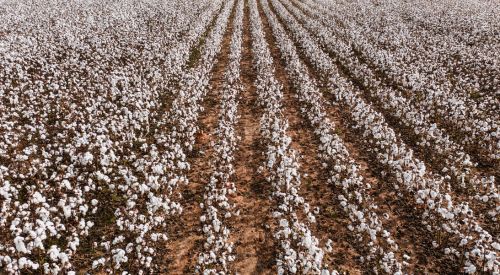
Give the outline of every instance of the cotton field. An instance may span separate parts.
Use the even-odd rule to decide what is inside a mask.
[[[465,274],[500,274],[500,2],[492,0],[458,1],[400,0],[122,0],[0,0],[0,274]]]

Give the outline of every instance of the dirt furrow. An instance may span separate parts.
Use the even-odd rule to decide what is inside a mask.
[[[170,240],[169,244],[167,248],[168,257],[167,261],[169,274],[191,274],[195,272],[197,256],[201,250],[203,242],[202,227],[199,219],[201,215],[201,210],[200,205],[203,201],[204,187],[210,177],[211,170],[210,160],[213,153],[212,143],[215,139],[211,134],[217,123],[220,106],[220,92],[224,79],[224,73],[228,67],[231,39],[235,9],[234,5],[229,18],[228,23],[222,42],[220,51],[216,59],[216,63],[212,70],[209,85],[209,89],[202,104],[203,110],[198,119],[199,130],[196,136],[196,141],[193,149],[188,158],[188,161],[191,165],[190,170],[187,175],[190,183],[182,188],[182,199],[180,203],[183,207],[183,212],[179,219],[173,222],[169,236]]]
[[[274,258],[272,235],[267,226],[270,222],[270,206],[269,199],[270,189],[262,175],[258,172],[258,168],[264,161],[264,148],[260,141],[260,123],[259,118],[262,110],[258,107],[256,89],[253,84],[256,77],[252,64],[251,42],[249,18],[248,4],[246,1],[243,23],[243,36],[241,64],[241,80],[243,88],[239,98],[238,113],[240,117],[236,129],[238,135],[240,139],[235,161],[235,184],[237,191],[233,198],[240,215],[234,219],[231,237],[235,244],[236,258],[234,265],[235,271],[242,274],[273,274]]]

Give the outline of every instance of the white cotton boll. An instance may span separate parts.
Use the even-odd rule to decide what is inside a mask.
[[[59,255],[59,251],[60,251],[58,247],[56,245],[52,245],[48,251],[49,252],[47,252],[49,256],[52,261],[57,261]]]
[[[119,237],[115,237],[112,242],[113,245],[117,244],[122,242],[125,238],[124,236],[117,236]]]
[[[10,191],[11,189],[9,181],[5,181],[3,186],[1,187],[0,188],[0,196],[4,197],[4,199],[9,199],[11,197],[11,193]]]
[[[135,240],[137,244],[139,244],[143,242],[143,238],[141,237],[137,237]]]
[[[33,242],[33,247],[36,248],[44,249],[42,239],[39,237],[35,237],[34,241]],[[40,228],[41,232],[43,229]]]
[[[449,212],[446,214],[446,219],[450,220],[454,220],[455,215],[453,213]]]
[[[475,265],[471,264],[465,267],[465,272],[470,274],[475,273],[477,268],[476,267]]]
[[[127,262],[128,260],[127,256],[125,256],[125,251],[121,249],[118,249],[113,251],[113,258],[112,256],[114,263],[115,261],[115,268],[119,268],[121,263],[123,262]]]
[[[151,240],[155,242],[158,240],[158,234],[154,233],[152,234],[151,235]]]
[[[160,163],[161,164],[157,164],[152,167],[153,174],[154,173],[159,175],[163,174],[164,168],[162,164]]]
[[[101,265],[103,265],[105,263],[105,259],[103,258],[101,258],[92,262],[92,269],[95,269]]]
[[[475,256],[480,255],[482,253],[480,249],[476,248],[472,250],[470,254],[471,254]]]
[[[135,247],[133,243],[128,243],[125,250],[127,253],[131,253],[132,252],[134,247]]]
[[[25,266],[26,264],[27,266],[27,259],[25,257],[21,257],[18,261],[18,263],[19,269],[23,269]]]
[[[14,243],[17,251],[20,253],[24,253],[26,254],[30,252],[26,249],[26,247],[24,243],[24,238],[20,236],[19,236],[14,239]]]
[[[80,212],[83,213],[84,216],[86,214],[88,210],[88,206],[86,205],[80,205],[79,208]]]
[[[77,247],[79,243],[79,239],[77,237],[76,240],[74,242],[70,242],[69,241],[68,246],[71,250],[76,251]]]
[[[467,244],[468,242],[468,240],[464,238],[464,239],[461,240],[459,244],[459,246],[463,246]]]
[[[45,197],[43,197],[38,191],[34,193],[32,197],[32,203],[36,204],[40,203],[44,203],[46,202]]]
[[[217,220],[214,220],[213,223],[213,227],[215,232],[219,232],[220,230],[221,223]]]
[[[135,207],[134,206],[136,205],[136,202],[131,200],[128,200],[127,203],[127,209],[131,209]]]
[[[161,234],[161,236],[163,240],[163,241],[167,241],[168,239],[167,235],[165,234]]]
[[[326,251],[331,253],[333,250],[333,245],[332,247],[333,241],[330,239],[329,238],[325,245],[326,249]]]
[[[319,207],[315,207],[313,211],[313,212],[315,215],[319,215],[320,211],[320,208]]]
[[[493,252],[488,253],[485,257],[488,261],[488,262],[493,261],[496,259],[496,254]]]
[[[82,157],[81,162],[82,165],[86,165],[91,163],[93,160],[93,156],[90,152],[86,152]]]
[[[70,206],[66,205],[62,206],[62,207],[64,215],[66,218],[70,218],[71,216],[71,210]]]
[[[85,229],[85,220],[82,219],[78,224],[78,228],[81,229]]]
[[[110,165],[111,163],[111,159],[109,155],[106,155],[102,156],[102,157],[100,161],[100,164],[104,167],[106,167]]]
[[[13,261],[12,260],[9,256],[0,256],[0,266],[3,266],[1,265],[3,261],[5,264],[9,264]]]
[[[285,219],[281,219],[280,222],[280,226],[283,227],[288,227],[288,221]]]
[[[73,189],[71,187],[71,186],[70,182],[66,179],[64,179],[63,181],[62,179],[60,186],[69,190]]]

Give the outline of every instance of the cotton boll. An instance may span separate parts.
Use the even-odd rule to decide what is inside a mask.
[[[35,192],[32,197],[31,201],[35,204],[44,203],[46,202],[45,197],[42,196],[39,192]]]
[[[24,241],[24,238],[20,236],[17,236],[14,240],[14,242],[16,249],[19,253],[29,254],[30,253],[26,248]]]
[[[475,273],[477,269],[476,268],[473,264],[470,264],[466,266],[464,271],[469,274],[471,274]]]
[[[83,165],[87,165],[91,163],[92,163],[93,159],[93,155],[89,152],[87,152],[82,156],[81,163]]]

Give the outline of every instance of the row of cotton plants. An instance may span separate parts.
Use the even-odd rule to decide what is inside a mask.
[[[242,44],[242,29],[244,1],[239,0],[236,7],[233,25],[233,31],[230,45],[229,62],[227,69],[224,75],[224,82],[220,94],[220,106],[218,122],[214,134],[216,138],[213,145],[214,153],[211,164],[213,170],[209,180],[205,187],[205,192],[202,207],[203,211],[200,219],[205,240],[203,246],[203,251],[198,257],[197,271],[206,274],[217,274],[230,272],[230,263],[235,259],[233,243],[229,241],[230,231],[228,224],[232,217],[237,214],[234,210],[234,206],[228,197],[236,191],[236,187],[232,180],[235,172],[234,161],[238,138],[235,129],[238,119],[238,98],[242,89],[240,77],[240,68]]]
[[[417,144],[427,152],[433,152],[427,155],[433,162],[433,166],[454,181],[456,188],[461,189],[468,188],[472,189],[471,196],[477,199],[477,203],[481,204],[480,209],[486,209],[485,214],[495,222],[499,213],[495,206],[499,205],[500,199],[494,176],[480,175],[474,168],[477,164],[472,162],[470,156],[464,152],[462,147],[451,140],[445,132],[434,124],[429,122],[428,117],[417,109],[395,89],[380,82],[369,68],[358,60],[352,50],[334,35],[330,29],[325,27],[317,16],[313,19],[307,17],[297,8],[288,1],[283,1],[287,8],[300,20],[313,36],[316,42],[322,46],[325,50],[338,56],[341,63],[347,66],[354,77],[363,84],[370,96],[375,97],[384,111],[397,119],[405,126],[414,131],[412,137],[418,137]],[[284,13],[288,27],[296,30],[297,36],[308,32],[290,14]],[[309,36],[300,38],[308,42]]]
[[[444,38],[439,45],[427,45],[423,42],[436,40],[433,35],[426,35],[417,41],[412,41],[412,34],[422,34],[419,32],[401,31],[397,28],[398,24],[385,23],[381,26],[372,23],[379,20],[369,20],[361,25],[354,21],[367,17],[376,19],[384,9],[373,7],[373,13],[369,12],[370,5],[361,9],[368,12],[363,16],[347,22],[345,28],[340,27],[331,29],[341,34],[349,45],[372,64],[394,84],[404,90],[406,95],[420,111],[428,115],[433,121],[449,129],[456,136],[456,141],[476,152],[487,161],[497,161],[500,156],[500,129],[498,123],[498,112],[497,107],[499,103],[494,83],[499,83],[498,72],[494,68],[499,61],[497,56],[490,56],[495,53],[495,49],[473,49],[476,54],[460,53],[462,48],[471,48],[471,46],[452,44]],[[473,67],[478,67],[480,71],[488,71],[484,85],[494,85],[487,89],[486,96],[480,96],[478,91],[471,92],[474,97],[483,97],[492,102],[485,105],[477,102],[467,95],[469,90],[476,90],[471,87],[463,85],[464,79],[453,80],[457,73],[455,69],[460,64],[449,64],[448,59],[472,57],[477,58],[477,52],[482,52],[487,60],[484,65],[488,68],[482,68],[484,64],[473,64]],[[381,33],[372,28],[382,29],[385,35],[392,35],[389,41],[395,44],[390,48],[399,49],[395,51],[384,49],[368,38],[373,33]],[[328,17],[329,26],[338,21],[343,15],[312,1],[308,1],[316,13],[323,10],[322,15]],[[486,30],[498,25],[498,20],[484,23]],[[444,58],[443,64],[432,64],[436,60],[440,60]],[[489,45],[494,45],[499,42],[492,41]],[[323,1],[316,1],[328,6]],[[349,8],[358,7],[359,3]],[[465,43],[474,45],[480,43]],[[479,86],[477,82],[473,86]],[[409,46],[418,47],[414,49]]]
[[[334,133],[336,127],[327,116],[324,110],[324,101],[314,80],[309,77],[306,67],[299,58],[295,50],[293,43],[288,37],[275,15],[271,12],[267,3],[263,2],[264,10],[269,19],[278,46],[286,63],[286,69],[292,82],[298,91],[299,99],[302,103],[302,112],[313,128],[320,141],[321,156],[329,168],[331,177],[328,182],[340,188],[341,193],[337,197],[337,202],[346,213],[352,223],[349,228],[358,242],[360,250],[364,255],[361,261],[371,263],[375,271],[380,270],[394,274],[402,274],[403,264],[395,257],[399,247],[388,231],[384,229],[381,216],[377,212],[378,208],[369,194],[370,187],[358,173],[359,167],[350,156],[347,149],[339,136]],[[273,5],[279,4],[273,1]]]
[[[208,30],[209,25],[221,8],[221,1],[211,1],[209,5],[203,9],[203,14],[199,15],[199,20],[195,20],[196,25],[188,31],[184,38],[176,44],[169,50],[169,54],[165,57],[164,62],[165,65],[168,69],[168,71],[163,72],[164,76],[169,82],[170,86],[176,87],[178,81],[183,77],[182,75],[188,62],[193,49],[200,40],[200,39]],[[172,89],[174,92],[176,89]]]
[[[385,172],[393,178],[390,182],[400,196],[412,198],[411,203],[417,207],[417,211],[421,216],[421,222],[436,239],[439,234],[447,236],[442,243],[434,240],[434,246],[442,248],[445,253],[453,255],[460,259],[464,258],[464,271],[474,273],[477,269],[498,272],[499,268],[499,262],[497,256],[499,245],[496,239],[481,226],[466,202],[455,203],[456,198],[443,190],[443,179],[426,171],[425,164],[413,156],[413,151],[407,147],[387,124],[384,117],[363,100],[360,94],[349,81],[342,77],[331,59],[312,41],[296,40],[302,47],[304,53],[316,70],[327,79],[329,92],[333,94],[342,107],[348,111],[352,124],[351,126],[361,132],[363,136],[362,142],[366,144],[377,160],[381,165],[387,168]]]
[[[281,85],[274,76],[275,72],[273,65],[273,59],[266,41],[261,20],[255,0],[249,0],[252,43],[252,51],[254,66],[257,72],[257,78],[255,82],[257,89],[259,105],[263,107],[264,113],[261,119],[261,135],[266,148],[266,162],[261,169],[272,186],[272,199],[275,204],[272,215],[277,223],[271,226],[274,231],[275,240],[278,246],[277,267],[278,274],[299,273],[330,274],[323,266],[324,251],[319,246],[319,241],[313,234],[308,225],[315,222],[315,218],[310,209],[309,205],[299,193],[301,181],[297,152],[290,147],[291,139],[287,134],[288,123],[282,113],[282,89]],[[302,221],[297,212],[302,212],[302,216],[306,217],[306,221]]]
[[[178,84],[178,88],[174,93],[176,97],[167,116],[167,125],[171,133],[171,138],[181,140],[183,148],[187,151],[192,151],[195,140],[195,135],[198,130],[198,117],[203,108],[201,104],[209,88],[209,81],[211,76],[211,72],[217,60],[217,56],[221,49],[222,40],[235,1],[229,1],[224,4],[223,9],[216,20],[214,28],[210,30],[197,65],[182,75]]]

